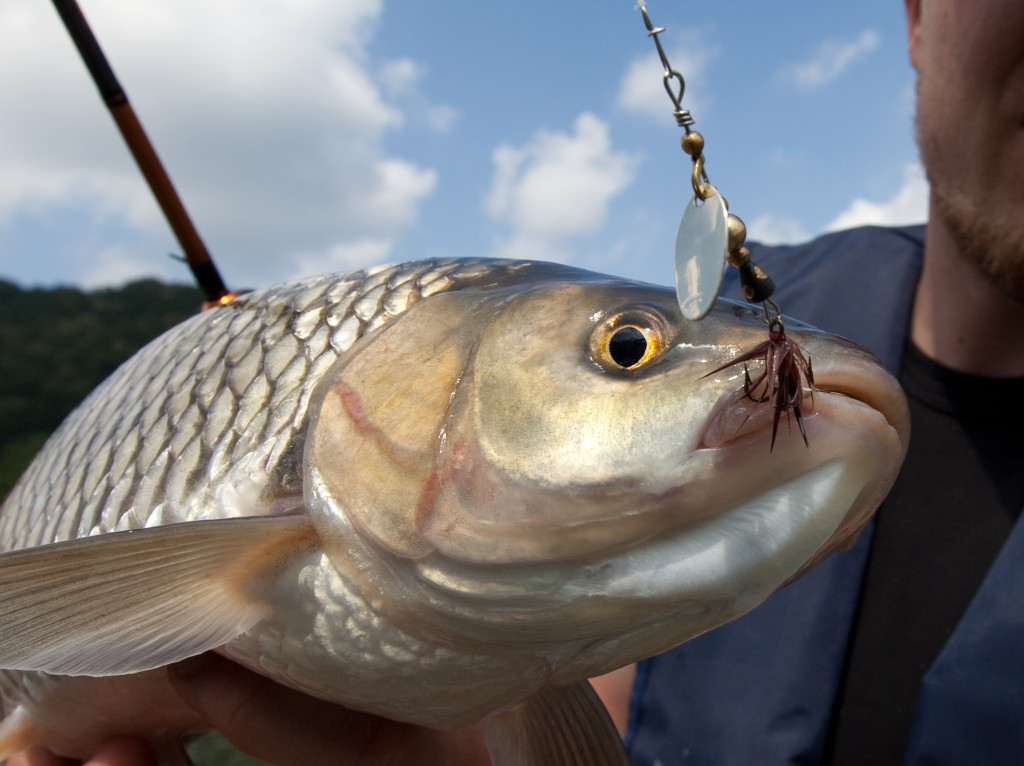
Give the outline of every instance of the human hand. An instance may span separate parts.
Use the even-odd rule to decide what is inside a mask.
[[[344,763],[353,766],[389,766],[418,765],[427,762],[441,766],[489,766],[490,762],[479,725],[450,732],[441,732],[353,711],[342,706],[322,701],[281,685],[210,652],[171,666],[169,673],[172,684],[181,698],[240,751],[278,766],[309,766],[327,763]],[[87,766],[144,766],[144,762],[103,764],[90,762]],[[25,766],[51,766],[32,763]]]
[[[280,685],[216,654],[208,653],[172,665],[168,672],[172,685],[183,701],[242,752],[277,766],[316,766],[327,763],[343,763],[347,766],[410,766],[430,763],[439,766],[491,766],[479,725],[450,732],[442,732],[393,721],[320,700]],[[120,738],[109,741],[86,762],[58,757],[44,748],[36,747],[8,758],[8,766],[154,766],[158,759],[146,741],[134,738]]]

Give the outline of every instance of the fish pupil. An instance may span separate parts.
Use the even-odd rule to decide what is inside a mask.
[[[624,368],[629,368],[641,361],[647,352],[648,344],[646,336],[638,329],[634,327],[623,327],[614,332],[608,342],[608,353],[612,360],[618,365]]]

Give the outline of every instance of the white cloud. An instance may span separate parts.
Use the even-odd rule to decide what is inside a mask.
[[[835,219],[825,228],[826,232],[870,224],[877,225],[904,225],[924,222],[927,217],[929,188],[921,163],[916,161],[906,166],[901,187],[886,201],[878,203],[861,198],[856,199]]]
[[[419,63],[407,58],[384,61],[379,70],[379,79],[384,89],[392,100],[400,101],[413,118],[421,119],[426,127],[435,133],[445,133],[451,130],[458,116],[458,111],[449,105],[433,103],[425,96],[420,87],[420,83],[427,74],[427,68]]]
[[[329,251],[300,255],[297,259],[295,276],[306,276],[332,272],[352,270],[364,267],[368,264],[381,263],[389,259],[393,244],[392,240],[369,238],[337,245]]]
[[[449,105],[437,104],[429,104],[424,113],[429,128],[435,132],[440,133],[445,133],[451,130],[459,116],[459,111]]]
[[[660,122],[671,124],[673,107],[663,82],[664,68],[655,50],[632,61],[621,81],[617,99],[617,106],[625,111],[641,115]],[[707,46],[707,35],[691,29],[684,29],[674,32],[673,39],[681,40],[678,47],[665,53],[674,70],[680,73],[686,84],[681,106],[692,113],[695,118],[706,118],[705,105],[701,97],[700,85],[707,65],[716,55],[716,50]],[[672,79],[673,92],[677,93],[678,81]],[[694,83],[698,84],[695,92]]]
[[[384,88],[392,95],[398,96],[405,95],[417,88],[426,71],[424,66],[409,58],[383,61],[379,69],[380,79]]]
[[[83,9],[223,273],[260,285],[290,276],[311,258],[321,263],[350,248],[386,254],[391,245],[364,250],[366,241],[393,243],[414,222],[422,202],[436,188],[436,171],[390,155],[383,144],[388,133],[418,119],[433,130],[448,130],[457,116],[450,107],[431,104],[419,91],[425,72],[415,61],[374,62],[368,48],[381,12],[381,0],[305,0],[284,4],[223,0],[135,1],[91,0]],[[61,278],[88,282],[117,281],[115,265],[127,276],[142,271],[186,278],[184,272],[164,257],[170,236],[52,8],[32,0],[6,0],[0,7],[5,42],[0,47],[0,71],[18,74],[0,79],[0,195],[0,225],[24,216],[71,208],[86,224],[120,230],[123,240],[95,263],[67,263]]]
[[[778,217],[769,213],[760,215],[749,223],[747,227],[749,240],[768,245],[797,243],[808,240],[810,236],[798,220],[784,217]]]
[[[100,248],[91,258],[88,270],[79,283],[84,289],[93,289],[115,284],[120,284],[153,275],[153,265],[165,266],[169,265],[176,266],[181,276],[180,281],[184,281],[186,271],[165,254],[150,254],[150,258],[139,260],[137,251],[126,245],[113,245]],[[160,262],[156,264],[150,263],[152,259]]]
[[[491,218],[511,228],[511,235],[499,245],[495,254],[505,257],[525,257],[567,261],[565,246],[568,239],[598,232],[604,225],[610,200],[626,188],[632,181],[637,159],[612,148],[608,126],[594,115],[585,112],[575,120],[571,134],[543,130],[537,132],[529,143],[519,148],[501,144],[493,153],[494,173],[491,189],[485,201],[486,209]]]
[[[898,226],[924,222],[927,217],[929,187],[920,161],[914,161],[905,167],[901,184],[888,199],[882,202],[875,202],[862,198],[855,198],[845,210],[823,228],[824,232],[841,230],[865,225]],[[759,216],[747,224],[748,239],[765,244],[786,244],[806,241],[814,235],[806,230],[803,224],[795,218],[781,217],[768,213]]]
[[[798,89],[804,91],[812,91],[835,80],[853,64],[878,48],[881,40],[879,33],[872,29],[865,29],[852,41],[844,42],[833,40],[825,40],[818,47],[810,60],[787,68],[783,73],[784,79],[790,82]]]

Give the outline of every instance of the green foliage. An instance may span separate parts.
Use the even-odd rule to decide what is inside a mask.
[[[142,345],[197,311],[202,300],[196,288],[147,280],[130,283],[120,288],[84,292],[74,288],[26,289],[0,279],[0,501],[6,495],[46,437],[84,397]]]
[[[246,755],[237,750],[216,731],[210,731],[187,746],[187,751],[190,758],[196,766],[268,766],[266,762]]]
[[[0,444],[0,502],[3,499],[44,443],[49,434],[41,431],[27,431],[22,433],[15,434]]]

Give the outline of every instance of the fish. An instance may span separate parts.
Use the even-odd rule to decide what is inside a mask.
[[[743,370],[727,364],[764,340],[767,324],[759,309],[721,299],[701,322],[684,321],[672,290],[550,263],[483,259],[432,259],[305,279],[249,293],[190,318],[144,347],[87,397],[50,438],[0,508],[0,758],[37,744],[66,756],[84,758],[113,735],[147,736],[164,763],[177,763],[180,739],[204,726],[172,691],[164,666],[211,649],[289,687],[366,712],[442,730],[481,720],[494,763],[510,763],[509,742],[527,740],[532,764],[561,764],[567,751],[594,765],[627,763],[618,735],[586,680],[664,651],[745,613],[830,553],[849,546],[891,486],[906,450],[910,417],[894,377],[865,349],[787,318],[788,335],[814,360],[814,383],[801,418],[810,447],[784,423],[772,448],[774,407],[743,396]]]

